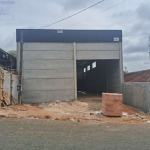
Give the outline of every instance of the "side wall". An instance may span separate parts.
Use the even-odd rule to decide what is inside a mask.
[[[133,83],[123,83],[123,89],[124,103],[129,105],[140,109],[146,112],[150,112],[150,83],[135,83],[131,82]]]
[[[107,76],[108,88],[108,92],[113,93],[120,93],[122,92],[121,87],[121,76],[120,71],[121,73],[120,69],[121,70],[119,63],[119,60],[108,60],[107,63]]]
[[[73,57],[73,44],[66,43],[24,43],[23,60],[23,98],[24,102],[48,102],[56,100],[69,100],[74,99],[74,75],[73,68],[74,70]]]
[[[5,94],[7,92],[9,96],[9,97],[8,97],[10,101],[10,89],[11,91],[10,87],[10,84],[11,80],[10,73],[5,71],[4,72],[4,80],[3,87],[4,85],[3,90]]]
[[[8,93],[8,98],[10,102],[10,95],[12,92],[12,96],[15,98],[15,102],[18,98],[18,93],[17,89],[18,81],[18,75],[16,75],[12,74],[12,84],[11,83],[11,74],[8,72],[4,71],[4,79],[3,88],[4,94],[7,93]],[[12,90],[11,87],[11,85],[12,86]]]

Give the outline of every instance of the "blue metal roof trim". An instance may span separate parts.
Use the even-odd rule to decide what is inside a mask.
[[[122,30],[58,30],[40,29],[17,29],[16,32],[16,42],[20,42],[21,40],[21,31],[25,32],[24,33],[24,42],[48,42],[69,43],[75,42],[80,43],[95,43],[102,42],[106,43],[111,42],[122,42]],[[115,40],[113,39],[116,38]]]

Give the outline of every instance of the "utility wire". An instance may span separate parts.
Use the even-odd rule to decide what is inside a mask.
[[[63,21],[72,17],[85,11],[103,2],[105,1],[103,0],[102,0],[98,2],[80,11],[67,17],[52,23],[45,26],[38,28],[40,29],[45,28],[52,25],[56,24]]]
[[[98,13],[94,15],[83,20],[72,25],[66,28],[66,29],[70,27],[75,25],[84,21],[92,18],[99,14],[104,12],[117,6],[125,2],[126,1],[128,0],[125,0],[121,2],[106,9],[101,12]],[[44,35],[46,36],[40,36],[32,39],[34,40],[35,39],[39,39],[43,37],[47,37],[49,35]],[[26,31],[24,32],[28,32],[30,31]],[[63,29],[62,28],[62,30],[63,30]]]
[[[90,19],[104,12],[110,10],[108,9],[112,9],[112,8],[117,6],[127,1],[128,0],[125,0],[121,2],[106,9],[98,13],[87,18],[83,20],[71,25],[66,28],[66,29],[71,27],[75,25],[85,21],[86,20]]]

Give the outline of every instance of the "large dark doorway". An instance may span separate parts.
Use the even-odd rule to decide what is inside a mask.
[[[119,60],[78,60],[77,63],[77,83],[78,99],[81,99],[81,97],[94,97],[101,96],[103,92],[119,92],[120,88],[120,73],[119,64]]]

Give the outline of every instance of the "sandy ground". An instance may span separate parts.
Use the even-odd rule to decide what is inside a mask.
[[[137,123],[150,123],[150,115],[148,114],[144,114],[144,113],[140,111],[123,104],[123,116],[121,117],[105,117],[101,112],[102,98],[99,96],[93,96],[86,98],[87,97],[82,97],[77,101],[61,102],[57,100],[52,103],[29,104],[20,105],[18,104],[3,108],[0,108],[0,117],[13,118],[18,118],[37,119],[41,119],[62,120],[67,120],[81,122],[87,122],[85,121],[92,122],[116,122]]]

